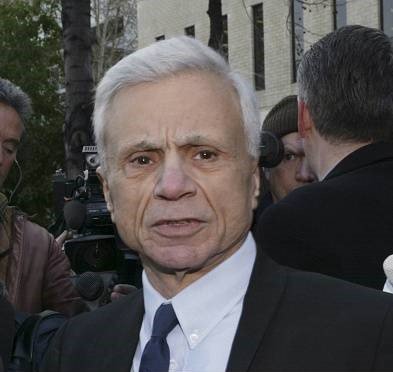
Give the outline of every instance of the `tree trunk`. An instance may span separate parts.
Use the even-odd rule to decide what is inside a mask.
[[[210,35],[208,45],[212,48],[222,53],[223,51],[223,33],[222,0],[209,0],[209,5],[207,13],[210,19]]]
[[[66,92],[65,96],[66,108],[64,134],[65,146],[65,168],[68,179],[74,178],[79,174],[83,168],[84,158],[82,154],[82,146],[92,144],[91,120],[93,103],[93,88],[91,46],[90,9],[90,0],[62,0],[62,14],[63,36],[65,83]]]

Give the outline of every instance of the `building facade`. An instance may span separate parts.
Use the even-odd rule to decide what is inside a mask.
[[[260,102],[261,118],[265,116],[271,107],[286,95],[297,93],[296,68],[303,52],[313,43],[332,30],[347,24],[358,24],[382,29],[393,38],[393,0],[263,0],[222,0],[222,11],[226,32],[228,51],[228,59],[232,67],[243,74],[253,83]],[[210,22],[207,12],[209,0],[138,0],[138,47],[142,48],[157,40],[185,34],[191,35],[207,44],[210,31]]]

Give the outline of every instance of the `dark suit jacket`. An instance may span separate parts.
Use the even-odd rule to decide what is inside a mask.
[[[393,367],[393,296],[320,275],[297,271],[280,266],[259,252],[245,298],[242,314],[232,347],[227,369],[232,372],[249,371],[303,372],[374,371],[391,371]],[[144,312],[142,291],[139,291],[91,313],[83,314],[70,320],[57,334],[47,354],[44,372],[129,372],[137,345]]]
[[[278,203],[265,210],[257,224],[256,239],[271,257],[279,263],[298,269],[318,272],[367,286],[382,289],[385,279],[382,266],[384,259],[393,252],[393,144],[379,143],[364,146],[343,159],[327,176],[322,182],[311,184],[294,191]]]

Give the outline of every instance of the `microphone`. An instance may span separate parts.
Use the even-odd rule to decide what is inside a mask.
[[[93,272],[85,272],[79,276],[76,281],[75,286],[82,298],[88,301],[95,301],[101,296],[104,291],[104,282],[102,278],[97,274]]]
[[[260,148],[261,152],[259,160],[259,166],[266,168],[272,168],[278,165],[282,161],[284,154],[284,148],[281,139],[277,137],[274,133],[267,131],[262,131],[260,137]]]
[[[63,211],[65,221],[68,228],[72,230],[79,230],[83,226],[86,216],[86,208],[84,204],[77,200],[72,200],[65,203]]]
[[[387,279],[384,286],[383,291],[389,293],[393,293],[393,255],[389,255],[384,261],[383,264],[383,269]]]
[[[117,282],[116,278],[116,274],[110,272],[100,273],[100,274],[93,272],[85,272],[78,276],[74,280],[75,286],[78,292],[88,307],[90,311],[92,311],[110,302],[110,295],[115,282]]]

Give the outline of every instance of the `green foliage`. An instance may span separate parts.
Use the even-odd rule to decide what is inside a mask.
[[[24,1],[0,1],[0,77],[8,79],[21,87],[32,99],[34,114],[27,126],[24,138],[18,154],[19,162],[23,170],[23,180],[12,202],[30,215],[35,215],[35,221],[45,226],[51,221],[52,193],[51,176],[57,168],[61,167],[64,157],[64,150],[62,130],[64,118],[64,107],[59,91],[63,81],[63,70],[61,54],[61,30],[58,20],[60,12],[60,2],[46,0],[36,1],[31,5]],[[5,185],[6,193],[12,191],[19,176],[14,168]]]

